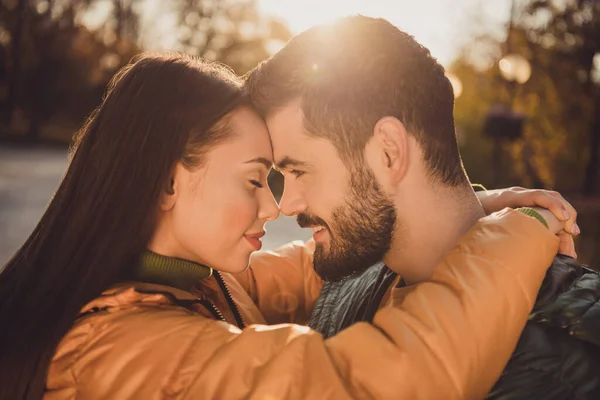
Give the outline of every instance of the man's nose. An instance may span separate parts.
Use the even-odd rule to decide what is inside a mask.
[[[284,183],[284,190],[279,205],[279,207],[282,213],[287,216],[292,216],[296,215],[305,211],[307,207],[304,197],[300,191],[291,184]]]

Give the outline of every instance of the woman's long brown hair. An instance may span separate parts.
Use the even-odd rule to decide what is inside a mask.
[[[233,72],[225,67],[188,56],[171,54],[167,55],[143,55],[121,70],[110,83],[104,100],[77,135],[68,169],[46,211],[31,235],[0,273],[0,399],[39,399],[43,396],[49,365],[59,342],[72,325],[82,307],[125,276],[133,261],[149,242],[154,229],[159,197],[170,181],[174,165],[180,160],[187,166],[197,165],[205,151],[227,137],[229,133],[216,122],[245,101],[240,82]]]

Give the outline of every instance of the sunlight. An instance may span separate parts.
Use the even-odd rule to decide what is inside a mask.
[[[297,34],[315,25],[328,23],[344,16],[357,14],[388,19],[392,23],[412,35],[422,44],[444,65],[450,64],[464,45],[481,30],[476,19],[483,17],[488,24],[495,25],[503,32],[503,25],[508,18],[509,0],[485,1],[479,0],[284,0],[257,0],[261,12],[279,19],[288,26],[292,34]],[[141,17],[140,26],[143,45],[149,50],[173,49],[177,47],[179,30],[176,16],[169,8],[168,3],[160,0],[146,0],[141,3]],[[98,0],[82,18],[85,25],[93,29],[98,28],[106,19],[111,10],[111,2],[107,0]],[[268,51],[272,54],[284,45],[278,41],[273,41],[268,44]],[[252,30],[243,28],[242,31],[248,33]],[[196,14],[190,14],[189,18],[194,19]]]
[[[259,0],[260,7],[266,12],[279,17],[289,24],[291,30],[295,33],[302,31],[316,24],[320,24],[329,23],[342,16],[360,13],[364,13],[364,6],[365,2],[360,0],[330,1],[309,0],[295,1],[267,0]]]
[[[259,0],[259,5],[263,12],[274,16],[287,23],[292,33],[297,34],[317,24],[329,23],[343,16],[359,14],[374,17],[386,18],[395,25],[414,36],[421,43],[430,49],[433,55],[443,64],[449,64],[457,54],[461,46],[467,42],[477,27],[472,21],[478,12],[499,22],[506,21],[509,8],[508,0],[484,2],[480,0],[346,0],[335,1],[316,0]]]

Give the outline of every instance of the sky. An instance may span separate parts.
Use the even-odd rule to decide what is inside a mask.
[[[293,33],[298,33],[315,24],[325,23],[345,15],[359,14],[387,19],[395,25],[414,36],[419,42],[429,48],[432,53],[443,64],[447,65],[456,57],[459,49],[480,29],[492,28],[501,29],[510,14],[511,0],[329,0],[259,0],[259,6],[264,12],[285,20]],[[473,21],[477,16],[481,16],[486,24],[483,28]]]
[[[429,48],[432,53],[442,64],[447,65],[458,55],[458,51],[476,34],[485,31],[491,31],[503,36],[510,11],[511,0],[257,0],[260,9],[265,13],[273,16],[285,22],[294,35],[316,24],[326,23],[342,16],[356,14],[386,18],[395,25],[414,36],[422,44]],[[163,0],[146,0],[142,3],[142,14],[141,28],[145,46],[151,50],[171,49],[176,45],[176,37],[174,33],[177,23],[173,15],[164,11],[167,3]],[[85,16],[84,22],[91,27],[102,22],[110,9],[110,1],[96,3],[96,8]],[[477,22],[478,17],[484,24]]]

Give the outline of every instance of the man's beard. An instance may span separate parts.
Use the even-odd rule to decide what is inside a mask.
[[[360,171],[355,170],[350,181],[349,194],[345,204],[335,209],[332,214],[331,228],[325,221],[318,217],[304,213],[298,215],[297,220],[301,227],[322,225],[329,232],[329,249],[324,245],[317,242],[314,253],[313,266],[317,274],[326,281],[336,281],[362,272],[383,259],[384,255],[389,251],[393,237],[397,218],[394,206],[382,191],[371,171],[365,168]]]

